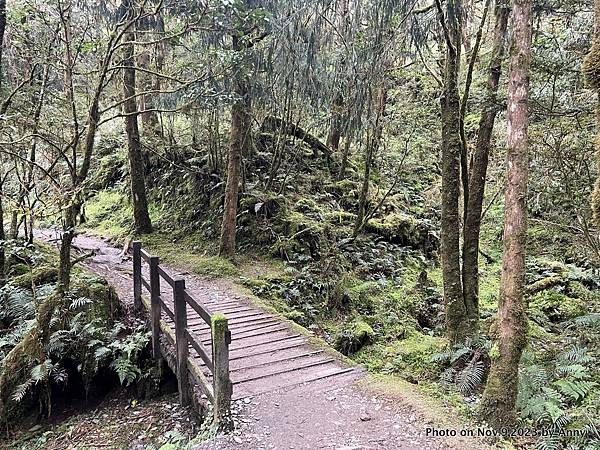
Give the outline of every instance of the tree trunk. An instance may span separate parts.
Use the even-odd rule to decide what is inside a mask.
[[[331,125],[327,140],[327,146],[334,152],[338,152],[342,131],[342,112],[344,104],[344,100],[343,96],[340,91],[336,96],[333,103],[331,113]]]
[[[228,155],[227,178],[225,190],[224,208],[219,251],[219,255],[229,258],[235,257],[236,225],[237,207],[240,176],[242,155],[247,154],[246,150],[249,144],[251,123],[250,102],[247,83],[244,74],[237,72],[235,82],[235,89],[236,99],[232,107],[231,118],[230,142]],[[234,49],[240,50],[239,39],[234,36]]]
[[[350,153],[351,139],[348,135],[346,137],[342,154],[339,172],[337,178],[338,182],[344,179],[346,174],[347,167],[349,154]]]
[[[71,245],[75,236],[76,220],[78,214],[81,208],[81,204],[76,193],[74,197],[72,204],[66,207],[63,217],[63,231],[61,237],[61,243],[59,253],[58,291],[64,294],[68,291],[70,284],[71,271],[72,267],[71,256]]]
[[[454,343],[463,341],[470,333],[467,321],[467,313],[463,298],[460,259],[460,225],[459,208],[460,186],[460,162],[462,147],[460,132],[460,102],[458,90],[458,78],[460,67],[461,34],[462,26],[462,5],[460,0],[448,0],[446,4],[447,17],[445,22],[447,26],[444,88],[441,101],[442,145],[442,194],[441,217],[441,257],[447,332],[449,340]],[[445,21],[440,10],[440,21]]]
[[[582,69],[587,87],[596,90],[598,97],[598,103],[596,108],[597,126],[597,135],[595,145],[597,162],[600,166],[600,0],[594,0],[594,35],[591,47],[583,62]],[[591,201],[594,223],[600,228],[600,174],[596,180]]]
[[[494,333],[495,340],[491,356],[492,360],[490,372],[482,401],[482,414],[487,423],[497,428],[512,425],[515,420],[515,406],[518,388],[518,369],[521,356],[527,340],[526,302],[524,297],[525,283],[525,256],[527,213],[528,149],[528,109],[529,69],[531,53],[531,0],[513,0],[512,22],[513,26],[508,92],[507,136],[508,140],[507,159],[507,182],[505,196],[504,250],[498,310]]]
[[[124,94],[126,101],[124,102],[125,124],[128,143],[128,154],[130,173],[130,184],[135,228],[136,232],[142,234],[152,232],[152,226],[148,211],[148,205],[146,193],[144,163],[138,125],[136,94],[136,73],[134,65],[134,49],[135,33],[129,32],[124,35],[124,61],[123,78]]]
[[[497,92],[501,73],[501,65],[504,53],[507,26],[510,10],[508,0],[497,0],[495,12],[496,21],[494,30],[492,54],[488,69],[487,89],[483,112],[480,120],[476,144],[473,154],[471,173],[469,180],[469,196],[467,204],[466,217],[463,234],[463,290],[464,300],[470,325],[476,332],[478,328],[479,312],[479,270],[478,261],[481,219],[492,134],[495,120],[498,110]]]
[[[0,280],[4,280],[5,267],[6,259],[5,255],[4,242],[6,240],[6,236],[4,224],[4,192],[3,188],[4,182],[4,174],[2,170],[0,170]],[[3,76],[3,44],[6,25],[6,0],[0,0],[0,93],[1,91]]]
[[[4,280],[6,258],[5,257],[5,251],[4,246],[6,238],[4,224],[4,196],[3,187],[4,181],[3,179],[4,175],[0,169],[0,281]]]
[[[382,135],[383,127],[383,118],[385,111],[385,106],[387,98],[387,88],[383,85],[379,90],[377,101],[374,124],[371,137],[366,144],[365,163],[362,188],[359,199],[358,211],[353,234],[355,237],[361,232],[364,225],[366,214],[368,199],[370,173],[373,162],[373,158],[379,147]]]
[[[141,116],[144,133],[159,135],[160,129],[157,112],[155,111],[156,105],[154,97],[156,94],[152,93],[148,93],[140,96],[140,104]],[[153,90],[158,83],[158,89],[160,89],[160,81],[152,80],[157,77],[149,73],[141,73],[139,77],[142,92]],[[151,69],[151,58],[149,46],[143,46],[139,54],[138,59],[139,67],[146,69]],[[151,17],[143,17],[138,24],[138,29],[142,32],[137,35],[140,40],[148,40],[147,36],[151,28]],[[159,31],[157,21],[155,28]]]

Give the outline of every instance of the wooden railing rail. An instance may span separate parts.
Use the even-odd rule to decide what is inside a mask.
[[[191,400],[190,395],[191,391],[189,377],[190,373],[208,399],[213,404],[214,422],[218,427],[231,427],[231,411],[232,386],[229,367],[229,347],[232,340],[227,317],[220,313],[216,313],[196,299],[185,287],[185,280],[172,275],[160,265],[159,258],[144,250],[140,241],[133,241],[133,266],[134,310],[139,314],[144,308],[148,310],[150,327],[152,332],[152,342],[153,356],[157,359],[161,357],[160,336],[161,330],[175,347],[175,366],[181,405],[188,405]],[[201,339],[188,327],[188,305],[211,328],[210,351]],[[198,354],[212,375],[212,384],[194,364],[189,354],[189,345]],[[173,312],[161,296],[161,280],[165,281],[172,289],[173,301]],[[150,301],[148,305],[142,298],[143,288],[149,293]],[[142,268],[144,261],[148,267],[148,279],[144,278]],[[161,318],[162,312],[174,323],[170,325]]]

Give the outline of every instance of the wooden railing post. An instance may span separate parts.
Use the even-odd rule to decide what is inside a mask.
[[[177,376],[180,402],[182,406],[187,406],[190,402],[190,397],[187,362],[188,356],[188,343],[186,330],[187,328],[187,310],[185,298],[185,280],[179,279],[174,281],[173,289],[174,295],[174,309],[176,344],[177,366]]]
[[[226,316],[220,313],[212,314],[211,321],[212,340],[213,344],[212,350],[214,370],[213,375],[214,403],[213,407],[214,411],[214,424],[221,429],[230,429],[233,425],[230,408],[231,404],[232,390],[232,385],[229,372],[229,345],[231,341],[231,335],[228,326],[228,320]]]
[[[159,258],[155,256],[151,256],[149,260],[150,299],[151,303],[150,319],[152,334],[152,341],[153,357],[156,359],[160,359],[161,355],[160,348],[160,321],[161,313],[159,297],[160,299],[160,279],[158,270],[159,262]]]
[[[133,277],[134,299],[134,313],[138,314],[141,310],[142,305],[141,296],[142,286],[141,281],[142,277],[141,268],[141,249],[142,245],[140,241],[135,241],[132,243],[133,253]]]

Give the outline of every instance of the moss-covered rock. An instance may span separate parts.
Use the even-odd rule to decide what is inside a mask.
[[[587,310],[585,302],[581,299],[570,297],[562,293],[557,292],[553,290],[546,290],[536,293],[530,300],[529,305],[530,313],[534,318],[536,315],[536,310],[541,311],[551,322],[560,322],[571,319],[586,314]]]
[[[351,355],[355,353],[365,345],[372,342],[375,336],[375,334],[371,326],[360,318],[359,317],[340,331],[336,336],[334,345],[337,350],[346,355]]]
[[[377,234],[382,237],[387,241],[406,246],[417,248],[421,248],[438,247],[434,245],[429,240],[430,234],[428,229],[425,225],[420,223],[413,217],[405,214],[397,213],[391,213],[384,217],[380,218],[369,219],[365,226],[366,231]]]
[[[56,267],[42,266],[34,268],[30,271],[16,277],[10,282],[15,286],[23,288],[29,288],[56,281],[58,274],[58,270]]]

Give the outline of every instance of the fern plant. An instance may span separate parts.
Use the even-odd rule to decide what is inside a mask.
[[[432,355],[431,361],[441,363],[446,366],[440,377],[440,381],[445,384],[456,386],[460,393],[466,396],[471,395],[478,391],[483,385],[485,381],[489,367],[489,353],[491,346],[491,341],[482,339],[474,339],[468,341],[463,344],[457,344],[443,352]]]
[[[596,432],[597,413],[587,414],[589,410],[597,408],[593,405],[598,404],[598,384],[594,379],[594,368],[597,360],[586,348],[575,345],[555,355],[553,359],[539,363],[530,361],[531,355],[527,355],[524,359],[527,364],[520,372],[519,391],[517,405],[522,420],[529,425],[548,430],[547,434],[539,439],[536,445],[536,449],[573,448],[586,448],[600,437]],[[578,433],[569,433],[568,430],[578,430]]]

